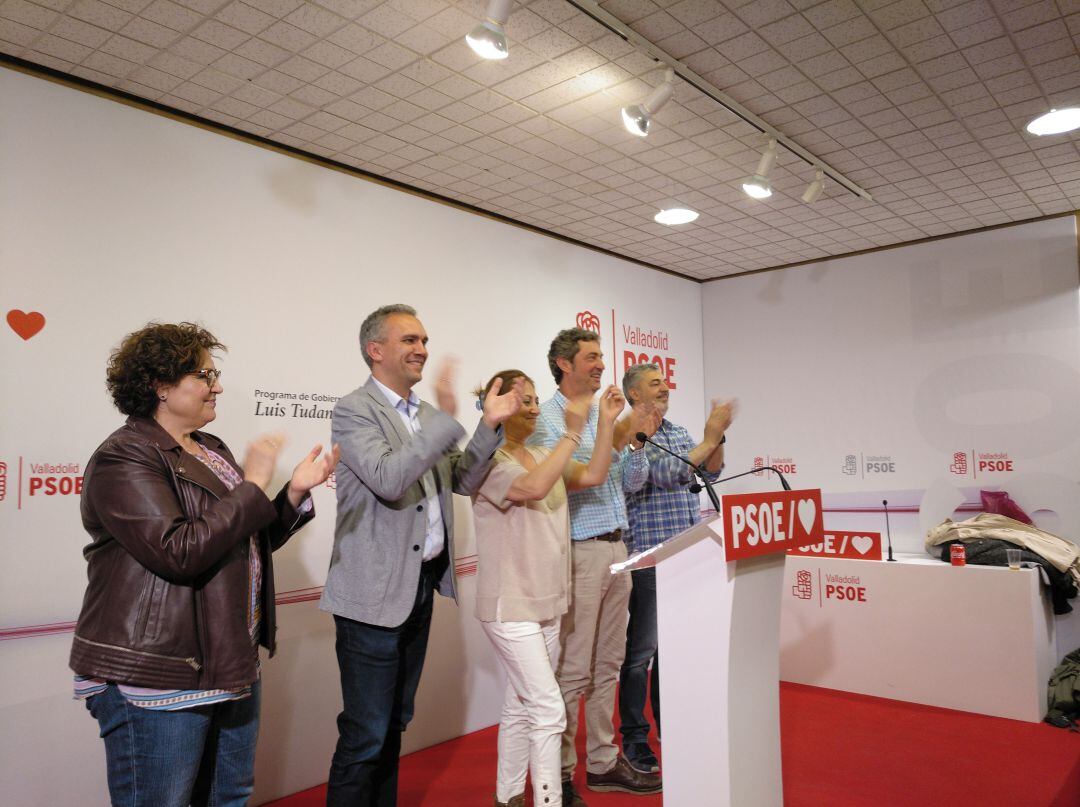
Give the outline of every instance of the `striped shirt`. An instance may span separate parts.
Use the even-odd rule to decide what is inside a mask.
[[[612,461],[607,477],[601,485],[568,493],[572,540],[579,541],[612,532],[618,529],[627,530],[629,525],[624,494],[640,489],[648,477],[649,467],[645,452],[624,449]],[[566,431],[564,416],[567,399],[558,389],[552,398],[541,405],[536,428],[528,443],[552,448]],[[575,460],[584,464],[590,461],[595,445],[598,420],[598,404],[591,407],[581,435],[581,442],[572,455]]]
[[[648,549],[680,533],[698,522],[700,515],[700,496],[689,491],[688,487],[694,480],[694,473],[687,465],[652,445],[646,444],[644,452],[648,457],[648,479],[640,489],[626,496],[630,529],[624,539],[631,554]],[[685,459],[697,444],[686,429],[664,419],[652,439]],[[705,473],[710,482],[718,479],[721,472]]]
[[[251,685],[233,689],[187,690],[166,690],[118,684],[120,691],[128,702],[141,708],[163,711],[175,711],[249,697],[251,693]],[[262,585],[262,567],[257,539],[253,536],[249,541],[249,564],[247,610],[247,622],[253,650],[257,654],[258,637],[261,618],[261,605],[259,595]],[[218,454],[204,447],[205,454],[195,454],[231,491],[244,480],[231,464]],[[109,684],[105,680],[84,676],[76,675],[74,681],[74,695],[76,699],[85,699],[104,691]]]

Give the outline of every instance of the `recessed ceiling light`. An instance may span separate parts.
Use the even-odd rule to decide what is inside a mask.
[[[699,217],[699,213],[690,209],[684,208],[674,207],[659,211],[654,217],[655,221],[661,224],[668,225],[678,225],[692,222]]]
[[[1027,124],[1027,132],[1040,136],[1064,133],[1080,128],[1080,107],[1071,107],[1059,110],[1054,110],[1037,117]]]

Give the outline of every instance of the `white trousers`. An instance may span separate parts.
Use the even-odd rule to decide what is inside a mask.
[[[527,774],[531,772],[535,807],[562,807],[560,754],[561,738],[566,726],[564,701],[554,673],[559,645],[559,619],[544,622],[481,622],[506,671],[508,679],[498,733],[498,761],[496,795],[500,802],[508,802],[511,798],[524,792]]]

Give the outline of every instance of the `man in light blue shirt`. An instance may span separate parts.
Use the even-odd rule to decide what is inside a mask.
[[[609,566],[628,557],[623,535],[629,528],[624,494],[640,489],[648,477],[648,462],[636,433],[654,434],[660,418],[650,413],[636,412],[622,423],[615,443],[620,455],[612,462],[607,479],[599,486],[569,493],[573,562],[571,607],[562,620],[560,639],[561,653],[556,673],[566,706],[567,727],[562,740],[563,804],[567,807],[586,805],[571,784],[577,761],[575,746],[580,698],[585,698],[587,743],[586,786],[595,791],[615,790],[639,794],[660,792],[662,783],[658,774],[635,771],[619,753],[614,740],[613,716],[616,685],[624,654],[630,587],[629,575],[611,575]],[[564,412],[567,400],[585,394],[594,394],[600,389],[604,366],[598,334],[575,327],[560,332],[551,343],[547,361],[559,390],[540,407],[540,414],[531,443],[553,447],[565,432]],[[592,406],[573,459],[587,464],[594,450],[599,408]]]

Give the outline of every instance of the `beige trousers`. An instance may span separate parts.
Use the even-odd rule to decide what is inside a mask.
[[[575,743],[581,697],[585,700],[586,746],[586,769],[592,773],[608,772],[617,762],[618,748],[614,741],[613,715],[617,682],[624,656],[631,578],[629,574],[611,575],[609,565],[626,560],[627,550],[623,542],[573,541],[572,599],[570,609],[563,617],[560,633],[561,653],[556,674],[566,707],[566,729],[562,737],[561,763],[563,780],[572,777],[577,763]]]

